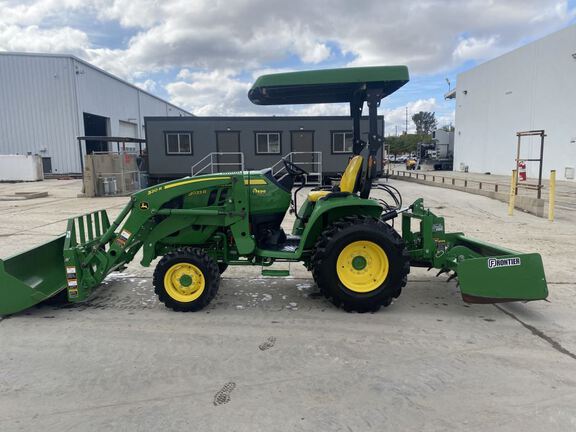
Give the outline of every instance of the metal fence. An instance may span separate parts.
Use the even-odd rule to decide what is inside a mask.
[[[95,196],[116,196],[129,195],[146,187],[148,175],[140,170],[139,155],[132,152],[121,152],[117,153],[105,152],[93,152],[92,157],[94,158],[91,166],[93,170],[95,178],[93,177],[95,192]]]

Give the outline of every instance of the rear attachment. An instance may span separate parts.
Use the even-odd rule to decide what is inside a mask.
[[[547,298],[548,292],[541,256],[535,253],[524,254],[467,237],[462,233],[446,233],[444,227],[444,219],[435,215],[430,211],[424,208],[422,199],[418,199],[411,207],[411,212],[402,213],[402,235],[410,252],[412,265],[440,269],[438,274],[454,272],[449,280],[457,276],[463,300],[469,303],[493,303],[519,301],[543,300]],[[419,231],[412,231],[412,220],[419,220]]]

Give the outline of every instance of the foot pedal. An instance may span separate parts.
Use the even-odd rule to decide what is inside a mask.
[[[286,277],[290,275],[290,270],[286,269],[262,269],[262,273],[261,271],[262,276],[277,277]]]

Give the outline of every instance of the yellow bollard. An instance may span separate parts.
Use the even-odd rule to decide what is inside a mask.
[[[509,200],[508,215],[511,216],[513,215],[513,211],[515,206],[516,188],[517,171],[516,170],[512,170],[512,174],[510,186],[510,195]]]
[[[550,174],[549,185],[549,197],[548,220],[553,222],[555,214],[555,198],[556,176],[556,170],[551,170]]]

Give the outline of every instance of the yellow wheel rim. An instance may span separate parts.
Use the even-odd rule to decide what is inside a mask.
[[[341,282],[350,290],[359,293],[368,293],[378,288],[384,283],[389,271],[389,263],[388,258],[384,250],[378,245],[370,241],[356,241],[346,246],[340,253],[337,260],[337,274]]]
[[[205,286],[205,279],[201,270],[195,265],[188,263],[178,263],[169,268],[164,277],[164,287],[169,296],[174,300],[185,303],[194,301],[200,297],[204,290]]]

